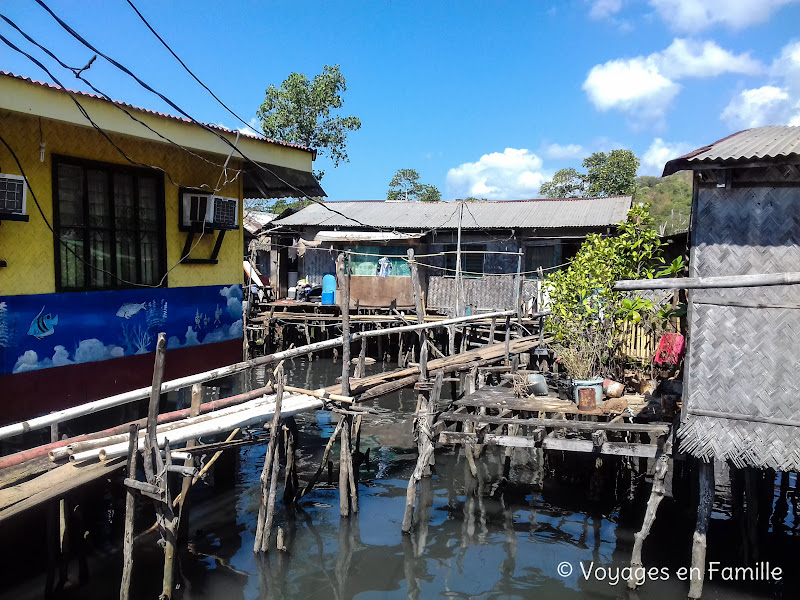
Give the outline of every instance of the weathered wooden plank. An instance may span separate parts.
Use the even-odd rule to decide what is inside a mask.
[[[125,466],[126,457],[118,457],[105,462],[76,464],[68,463],[57,468],[37,478],[0,491],[0,506],[5,507],[0,512],[0,522],[51,499],[61,497],[71,490],[102,477],[106,477]],[[9,499],[14,500],[9,505]]]
[[[516,435],[502,435],[487,433],[484,437],[484,444],[491,445],[507,447],[524,447],[533,448],[541,445],[543,438],[543,430],[539,429],[531,437]]]
[[[453,445],[458,444],[473,444],[477,442],[478,437],[475,433],[467,432],[462,432],[442,431],[439,436],[439,444],[449,444]]]
[[[453,412],[448,412],[440,415],[440,420],[483,423],[503,425],[518,425],[555,428],[562,428],[585,431],[601,430],[646,433],[653,435],[664,435],[669,429],[669,423],[610,423],[568,420],[531,418],[521,419],[472,414],[461,414]]]
[[[616,442],[606,442],[599,448],[595,448],[591,440],[575,439],[563,439],[547,437],[542,442],[543,447],[547,450],[558,450],[596,454],[601,454],[621,456],[628,456],[644,458],[655,458],[657,451],[657,446],[653,445],[632,443]]]

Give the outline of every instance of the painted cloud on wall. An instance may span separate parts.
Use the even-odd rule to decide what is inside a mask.
[[[237,319],[242,317],[242,290],[240,285],[235,284],[227,287],[223,287],[220,291],[220,295],[227,299],[227,308],[231,317]]]
[[[91,362],[124,356],[124,349],[113,344],[107,345],[95,338],[90,338],[79,342],[72,357],[63,345],[55,346],[52,358],[46,357],[40,360],[36,351],[27,349],[17,360],[12,371],[14,373],[18,373],[40,369],[67,365],[71,364]]]

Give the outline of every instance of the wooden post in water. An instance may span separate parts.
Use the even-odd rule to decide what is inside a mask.
[[[278,440],[278,428],[284,385],[283,366],[279,364],[275,374],[276,396],[276,404],[270,431],[270,437],[260,480],[261,486],[261,494],[254,546],[254,552],[264,552],[268,550],[270,536],[271,516],[269,509],[270,499],[274,503],[273,487],[275,487],[277,480],[277,465],[276,451]]]
[[[339,283],[339,288],[341,292],[340,305],[342,316],[342,334],[343,338],[342,361],[342,371],[341,394],[346,396],[350,395],[349,374],[351,355],[350,350],[350,317],[349,313],[350,295],[350,287],[349,264],[345,265],[345,254],[340,254],[337,259],[337,279]]]
[[[417,322],[421,324],[424,320],[425,310],[423,305],[422,292],[419,275],[418,264],[414,258],[414,252],[413,248],[409,248],[407,252],[411,275],[411,281],[414,299]],[[425,342],[426,334],[424,330],[419,330],[419,337],[420,353]]]
[[[631,560],[631,576],[628,582],[629,589],[635,589],[642,578],[637,575],[643,567],[642,562],[642,545],[649,534],[656,517],[657,510],[666,492],[665,481],[672,452],[672,431],[670,430],[667,435],[662,449],[657,457],[651,493],[647,506],[641,530],[635,534],[635,538]]]
[[[699,499],[696,528],[693,537],[690,574],[690,586],[688,594],[689,599],[701,599],[704,580],[707,539],[707,533],[714,501],[715,487],[714,460],[707,462],[699,461]]]
[[[133,488],[127,487],[126,492],[126,504],[123,545],[123,570],[120,591],[120,600],[128,600],[130,592],[131,575],[133,566],[133,546],[135,499],[135,494]],[[127,478],[136,479],[136,468],[138,437],[138,425],[134,423],[130,427],[130,437],[127,467]]]
[[[427,382],[419,382],[417,386],[419,393],[419,415],[417,419],[418,427],[418,444],[419,454],[417,464],[408,482],[405,510],[402,525],[402,533],[409,533],[413,522],[413,516],[417,491],[417,483],[425,476],[429,476],[434,453],[433,427],[435,411],[441,392],[443,381],[443,374],[439,372],[432,385]]]
[[[179,540],[186,539],[188,533],[189,515],[189,491],[192,486],[192,477],[184,477],[182,480],[182,487],[178,504],[178,527],[177,536]],[[202,403],[202,384],[197,383],[192,386],[191,391],[191,396],[190,417],[194,417],[200,415],[200,406]],[[195,464],[194,458],[191,456],[184,461],[184,466],[188,468],[194,468]],[[186,448],[193,448],[196,444],[196,440],[192,439],[187,441]]]
[[[349,492],[349,459],[351,423],[346,415],[341,415],[341,418],[344,422],[341,430],[340,441],[339,489],[340,511],[341,517],[348,517],[350,513]]]

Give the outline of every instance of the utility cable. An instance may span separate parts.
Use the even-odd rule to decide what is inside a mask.
[[[84,38],[53,12],[46,3],[41,0],[35,1],[49,14],[53,17],[60,26],[82,44],[134,79],[138,84],[157,96],[191,122],[217,137],[224,143],[233,148],[247,162],[268,173],[290,188],[296,191],[303,197],[308,197],[303,191],[279,176],[273,171],[253,160],[235,146],[225,137],[207,125],[195,119],[166,96],[151,87],[123,65],[99,50]],[[310,198],[314,202],[318,203],[327,210],[352,221],[364,227],[371,228],[381,231],[390,230],[386,228],[382,228],[365,224],[342,213],[332,208],[326,203]]]
[[[223,107],[240,122],[253,131],[262,136],[267,137],[265,133],[254,127],[243,119],[223,102],[206,84],[202,82],[155,30],[134,4],[131,0],[127,0],[127,2],[147,27],[153,34],[191,76]]]

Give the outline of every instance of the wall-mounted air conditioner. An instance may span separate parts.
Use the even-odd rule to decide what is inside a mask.
[[[27,188],[24,177],[18,175],[4,174],[0,174],[0,215],[25,215],[26,207],[26,194]]]
[[[200,227],[204,222],[215,229],[238,229],[238,199],[191,192],[185,192],[182,197],[182,224],[183,228]]]

